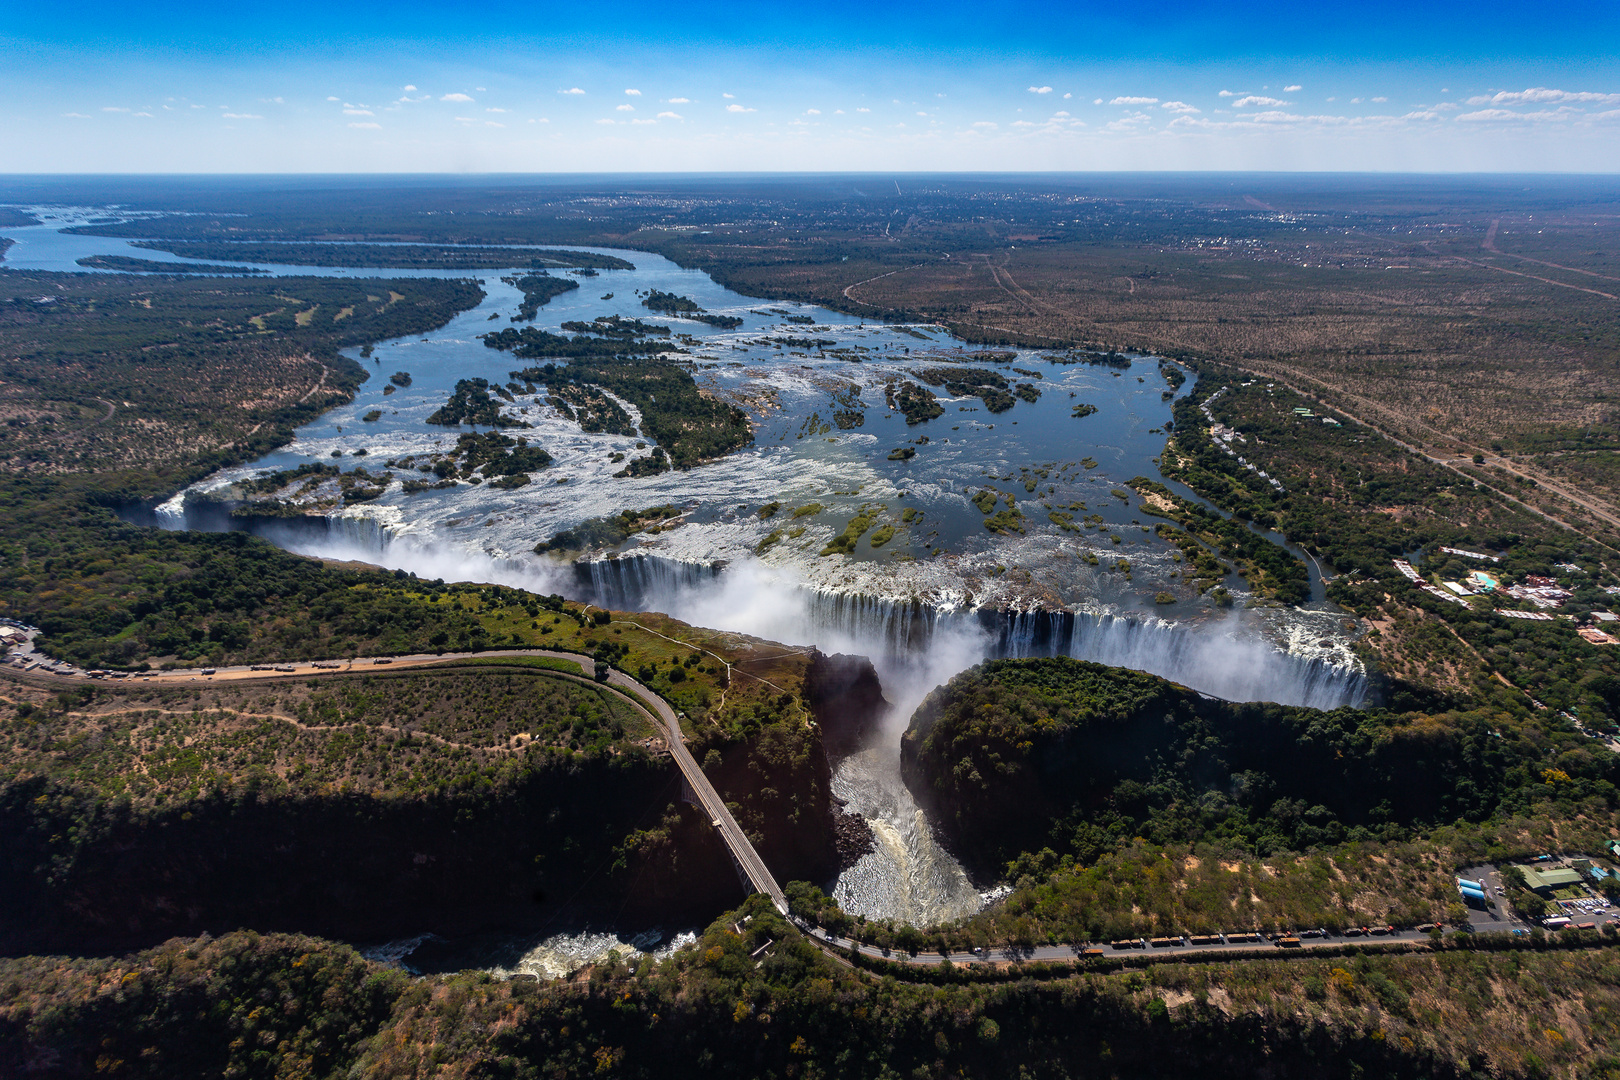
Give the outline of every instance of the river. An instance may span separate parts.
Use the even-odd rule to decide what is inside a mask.
[[[484,345],[479,335],[508,326],[522,296],[501,278],[528,271],[409,271],[257,265],[275,275],[476,277],[486,298],[436,332],[379,343],[370,357],[350,354],[374,374],[352,402],[299,429],[293,442],[252,464],[223,471],[149,511],[144,520],[170,528],[249,528],[294,551],[406,569],[426,577],[499,582],[631,610],[660,610],[692,623],[873,658],[893,708],[875,746],[834,764],[833,792],[873,826],[876,849],[829,886],[848,912],[928,923],[977,910],[983,895],[934,837],[897,773],[898,740],[914,707],[931,688],[985,657],[1061,653],[1158,673],[1222,698],[1327,706],[1362,703],[1368,682],[1351,649],[1355,623],[1317,597],[1304,607],[1251,606],[1241,578],[1225,582],[1238,601],[1230,611],[1196,594],[1182,581],[1179,554],[1157,538],[1125,482],[1142,475],[1197,498],[1159,473],[1157,461],[1177,391],[1169,388],[1158,357],[1134,355],[1111,367],[1040,349],[987,357],[931,325],[883,325],[813,306],[748,298],[651,253],[613,250],[636,269],[598,272],[542,307],[532,326],[557,332],[562,322],[613,315],[666,324],[682,339],[700,386],[745,410],[754,428],[754,444],[694,470],[618,479],[613,454],[634,454],[641,437],[586,433],[537,395],[518,394],[506,409],[556,461],[529,485],[510,490],[467,484],[406,495],[397,479],[379,499],[295,521],[229,518],[239,480],[308,463],[379,466],[448,449],[458,431],[425,423],[461,378],[482,377],[501,384],[522,362]],[[61,232],[65,227],[118,214],[107,207],[33,207],[45,225],[14,230],[5,268],[83,272],[76,260],[95,254],[188,262],[117,239]],[[945,415],[914,427],[886,403],[885,384],[928,366],[987,368],[1031,389],[1003,414],[936,388]],[[666,503],[682,510],[680,527],[632,539],[608,557],[573,565],[533,554],[535,543],[584,520]],[[896,529],[888,544],[825,557],[819,551],[864,507]],[[640,296],[654,289],[689,297],[709,312],[743,319],[731,331],[648,311]],[[1023,513],[1022,533],[992,534],[972,496],[987,489]],[[531,941],[528,947],[567,956],[572,945]],[[410,386],[385,392],[394,371],[410,372]],[[835,425],[838,412],[860,413],[859,424]],[[760,542],[780,528],[784,537],[759,555]],[[1049,512],[1070,515],[1077,527],[1064,530]],[[767,521],[756,511],[772,501],[781,509]],[[1097,411],[1076,419],[1079,403]]]

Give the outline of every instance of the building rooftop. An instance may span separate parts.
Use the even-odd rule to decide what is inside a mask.
[[[1580,883],[1581,875],[1575,868],[1553,866],[1544,868],[1522,867],[1527,882],[1532,889],[1554,889]]]

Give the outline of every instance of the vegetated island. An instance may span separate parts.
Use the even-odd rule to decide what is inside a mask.
[[[629,415],[602,391],[608,391],[635,406],[642,414],[642,432],[659,443],[648,455],[630,460],[619,475],[629,477],[649,475],[671,468],[689,468],[748,444],[754,436],[742,410],[704,395],[687,369],[665,354],[682,352],[674,343],[641,336],[652,329],[640,321],[602,317],[590,323],[571,322],[569,327],[582,331],[571,337],[527,327],[520,331],[511,328],[484,336],[485,345],[526,359],[563,358],[570,362],[538,364],[509,373],[512,379],[547,385],[560,412],[582,416],[582,427],[635,434]]]
[[[507,277],[500,280],[519,289],[523,294],[523,299],[511,322],[532,321],[537,315],[539,308],[558,295],[579,288],[578,282],[566,278],[554,277],[543,273],[518,277]]]
[[[465,424],[504,428],[527,428],[533,426],[526,422],[501,414],[499,397],[511,402],[515,399],[512,390],[479,377],[458,380],[448,401],[425,419],[427,423],[444,426],[456,426]]]
[[[722,329],[734,329],[743,325],[743,319],[736,316],[715,315],[707,312],[689,298],[653,288],[643,300],[643,305],[649,309],[676,315],[683,318],[701,322]]]
[[[92,255],[75,260],[76,264],[84,267],[118,272],[176,274],[243,275],[268,273],[261,268],[248,266],[190,262],[186,263],[168,262],[115,255]]]
[[[350,267],[416,269],[495,269],[513,267],[561,268],[580,267],[604,270],[634,269],[634,264],[618,257],[599,253],[527,248],[446,245],[288,242],[139,240],[132,245],[197,259],[228,260],[326,267]]]

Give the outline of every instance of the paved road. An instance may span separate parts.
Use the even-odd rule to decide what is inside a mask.
[[[999,947],[976,954],[960,952],[944,956],[936,952],[919,952],[914,958],[895,948],[886,952],[872,945],[856,945],[862,955],[910,965],[936,966],[948,958],[955,964],[1027,961],[1072,961],[1081,958],[1087,948],[1100,948],[1103,957],[1122,958],[1141,955],[1182,955],[1192,953],[1276,953],[1344,946],[1348,944],[1415,943],[1429,940],[1428,933],[1405,929],[1378,936],[1364,935],[1352,937],[1341,935],[1302,940],[1300,950],[1280,948],[1274,940],[1263,938],[1257,942],[1223,941],[1215,944],[1197,945],[1182,943],[1155,947],[1146,939],[1139,939],[1138,947],[1117,949],[1108,943],[1097,945],[1045,945],[1027,949]],[[856,942],[829,934],[820,929],[800,923],[800,929],[823,947],[846,951]]]
[[[781,913],[789,911],[783,891],[724,802],[684,744],[678,715],[661,696],[625,673],[611,668],[605,688],[618,694],[664,733],[673,759],[752,887],[768,895]],[[180,669],[118,679],[120,683],[148,684],[208,684],[297,677],[314,677],[440,665],[457,661],[536,657],[568,661],[579,664],[584,676],[555,672],[559,676],[599,687],[594,659],[578,654],[538,649],[516,649],[467,653],[417,654],[405,656],[356,658],[344,661],[303,662],[292,664]],[[53,681],[106,682],[111,676],[94,677],[77,669],[58,670],[46,665],[49,659],[33,651],[31,638],[27,645],[13,649],[12,655],[25,660],[20,673]]]

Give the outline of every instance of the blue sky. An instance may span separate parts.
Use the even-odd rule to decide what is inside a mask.
[[[1546,11],[1470,4],[1241,4],[824,3],[808,8],[750,3],[568,5],[491,3],[473,9],[415,3],[319,5],[300,0],[284,5],[98,4],[13,10],[0,28],[0,47],[10,60],[0,99],[7,172],[70,172],[1207,169],[1620,172],[1620,4],[1568,3]]]

